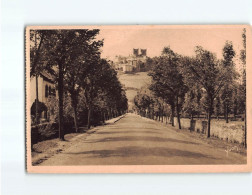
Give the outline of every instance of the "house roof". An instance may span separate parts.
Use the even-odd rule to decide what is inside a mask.
[[[54,83],[55,79],[55,76],[51,74],[44,70],[40,72],[40,74],[43,78],[49,82]]]

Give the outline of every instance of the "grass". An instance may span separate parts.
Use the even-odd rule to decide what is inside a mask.
[[[128,99],[129,110],[130,109],[131,109],[134,104],[133,102],[134,98],[137,94],[137,91],[142,87],[150,84],[151,82],[151,77],[147,75],[149,73],[145,72],[136,72],[138,73],[126,74],[121,74],[118,76],[119,80],[122,84],[124,87],[126,91],[126,95]]]

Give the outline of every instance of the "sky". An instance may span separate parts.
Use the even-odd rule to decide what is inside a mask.
[[[229,27],[199,28],[196,27],[192,28],[181,28],[181,26],[178,28],[173,28],[169,29],[165,28],[136,28],[132,27],[124,28],[113,27],[109,28],[101,29],[97,39],[104,39],[104,45],[102,49],[102,57],[112,59],[117,55],[121,55],[126,56],[132,54],[133,48],[138,48],[147,49],[147,56],[152,57],[160,55],[162,50],[165,46],[170,46],[172,50],[179,54],[190,56],[194,55],[195,46],[201,46],[206,49],[216,54],[218,58],[222,58],[222,50],[226,41],[232,41],[235,50],[237,55],[236,58],[236,62],[239,57],[240,50],[242,49],[242,27]]]

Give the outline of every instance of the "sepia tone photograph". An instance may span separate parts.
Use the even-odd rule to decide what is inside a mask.
[[[30,26],[26,28],[26,164],[28,173],[85,173],[178,172],[240,172],[251,171],[251,133],[249,129],[247,97],[247,84],[249,79],[246,75],[247,54],[251,49],[251,27],[244,25],[194,25],[190,26],[144,25],[132,25],[118,26]]]

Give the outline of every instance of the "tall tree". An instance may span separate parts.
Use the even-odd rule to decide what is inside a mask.
[[[196,57],[189,60],[185,60],[183,64],[184,68],[187,72],[187,76],[203,88],[206,94],[204,99],[205,105],[207,112],[208,124],[207,137],[210,137],[210,131],[211,119],[213,111],[214,100],[217,96],[227,81],[231,78],[234,73],[234,70],[230,68],[225,66],[221,61],[217,60],[216,56],[211,52],[206,50],[199,46],[197,46],[195,51]]]
[[[183,76],[180,71],[180,66],[181,60],[180,56],[171,50],[170,47],[165,47],[162,52],[162,55],[155,64],[152,70],[149,74],[152,78],[153,81],[151,86],[150,89],[153,90],[156,95],[160,97],[166,101],[166,103],[170,104],[172,109],[172,115],[174,115],[174,108],[176,108],[177,119],[178,121],[179,129],[181,129],[180,117],[180,113],[184,100],[185,94],[187,90],[187,86],[185,84],[183,80]]]
[[[79,94],[81,90],[81,86],[82,80],[85,76],[89,70],[91,65],[90,60],[95,56],[99,55],[99,48],[103,45],[103,41],[95,41],[95,37],[99,32],[99,30],[89,30],[85,29],[81,30],[75,31],[75,33],[72,37],[72,45],[74,45],[69,52],[68,61],[67,60],[68,65],[65,71],[64,81],[66,90],[69,92],[71,99],[71,104],[73,108],[74,112],[74,121],[76,132],[78,132],[78,117],[77,110]]]
[[[221,100],[219,96],[219,94],[216,98],[215,107],[215,114],[218,120],[219,120],[219,116],[221,115]]]
[[[82,79],[81,83],[80,83],[83,89],[84,94],[88,111],[88,123],[87,125],[89,129],[91,125],[92,114],[93,108],[93,101],[96,96],[98,96],[99,89],[101,88],[101,82],[102,84],[101,75],[101,71],[102,69],[100,61],[98,56],[95,57],[89,61],[89,69],[87,70],[82,71]]]
[[[38,77],[41,71],[45,68],[42,63],[39,63],[40,59],[41,61],[41,54],[42,46],[44,41],[45,33],[44,31],[31,30],[30,33],[30,39],[31,43],[30,48],[30,66],[31,64],[30,71],[30,77],[34,77],[35,75],[36,83],[36,91],[35,110],[35,120],[37,125],[39,122],[39,116],[38,112],[39,106],[38,85]]]
[[[191,120],[193,120],[195,115],[200,113],[200,106],[199,108],[201,97],[201,93],[199,89],[199,86],[195,85],[191,84],[193,85],[188,85],[188,91],[185,96],[185,102],[183,106],[183,111],[188,114],[191,118]]]
[[[89,41],[89,36],[90,32],[87,30],[40,30],[46,32],[47,36],[44,37],[43,52],[42,51],[44,64],[54,70],[58,90],[58,94],[59,102],[58,100],[59,108],[59,138],[64,141],[64,127],[63,123],[64,121],[63,116],[64,83],[64,79],[66,74],[72,67],[73,53],[79,52],[75,48],[81,48],[77,46],[82,43],[83,40]]]
[[[231,104],[231,100],[233,89],[232,91],[232,86],[229,85],[232,84],[234,80],[234,74],[228,74],[226,79],[227,79],[223,88],[222,93],[222,97],[224,105],[224,110],[226,121],[227,124],[228,122],[228,115],[230,110]],[[233,59],[235,56],[235,51],[234,51],[232,42],[228,42],[227,40],[223,49],[223,58],[224,58],[222,62],[225,69],[232,71],[230,72],[235,72],[231,69],[234,69],[234,64]]]
[[[245,124],[245,128],[244,137],[245,139],[244,144],[246,148],[247,146],[247,124],[246,107],[246,30],[244,27],[242,35],[243,49],[241,49],[240,54],[240,58],[242,62],[243,67],[242,72],[242,77],[241,94],[242,94],[241,97],[242,100],[240,101],[242,102],[241,107],[243,107],[245,118],[244,116]]]

